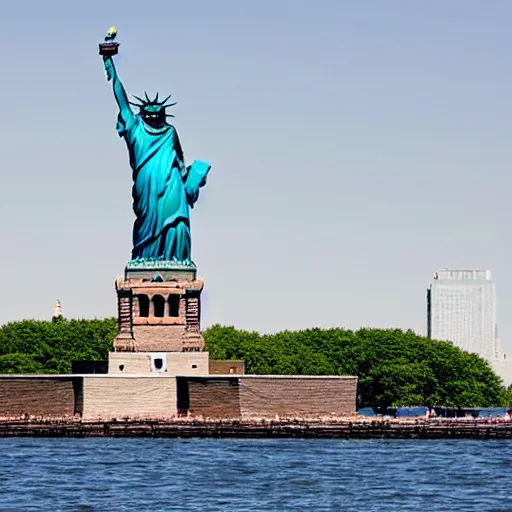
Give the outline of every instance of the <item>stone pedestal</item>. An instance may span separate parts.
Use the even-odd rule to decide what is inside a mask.
[[[204,342],[200,327],[200,295],[204,285],[203,281],[197,277],[197,268],[192,265],[179,265],[168,262],[140,263],[134,262],[127,265],[124,277],[116,279],[119,331],[114,342],[114,352],[191,352],[204,350]]]

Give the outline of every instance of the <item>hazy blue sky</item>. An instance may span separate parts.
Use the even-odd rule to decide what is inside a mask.
[[[497,281],[500,331],[507,347],[512,348],[511,185],[512,131],[511,0],[358,0],[283,0],[95,1],[86,2],[2,0],[0,7],[1,126],[0,149],[0,216],[2,295],[0,323],[25,318],[49,318],[57,296],[67,317],[102,317],[116,314],[114,280],[130,257],[132,221],[131,176],[125,144],[115,132],[116,107],[96,46],[110,25],[117,24],[121,45],[116,67],[129,93],[171,93],[178,102],[175,121],[188,161],[201,158],[213,164],[208,183],[192,213],[193,256],[205,281],[204,326],[216,323],[263,331],[323,326],[394,326],[425,332],[425,291],[434,271],[441,267],[490,268]]]

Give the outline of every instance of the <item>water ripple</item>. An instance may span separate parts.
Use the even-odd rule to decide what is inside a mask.
[[[207,512],[242,511],[415,511],[421,509],[432,511],[510,511],[507,482],[512,478],[512,445],[506,441],[449,440],[445,441],[399,440],[315,440],[277,439],[273,440],[153,439],[17,439],[0,439],[0,508],[1,512],[20,511],[77,511],[81,512],[120,511],[203,511]]]

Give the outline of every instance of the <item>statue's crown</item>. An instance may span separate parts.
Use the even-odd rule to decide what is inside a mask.
[[[153,100],[149,99],[147,92],[144,92],[145,100],[139,97],[134,95],[133,96],[139,103],[129,102],[129,103],[134,106],[138,107],[141,111],[150,113],[154,113],[159,112],[167,107],[171,107],[177,104],[176,102],[172,103],[165,103],[170,99],[172,95],[167,96],[163,101],[159,101],[159,96],[158,92]],[[175,117],[170,114],[165,114],[170,117]]]

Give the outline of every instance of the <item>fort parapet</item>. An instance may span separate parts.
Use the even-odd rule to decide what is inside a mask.
[[[345,417],[355,415],[357,377],[310,376],[196,375],[169,376],[145,374],[119,374],[111,373],[100,375],[0,375],[0,417],[9,418],[31,417],[60,418],[80,418],[84,420],[155,419],[167,420],[180,417],[194,417],[224,419],[239,419],[287,417],[316,418],[320,416]]]

